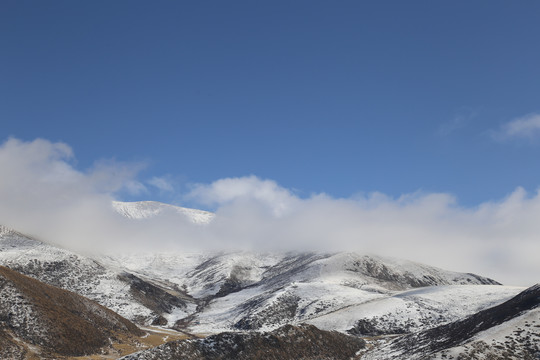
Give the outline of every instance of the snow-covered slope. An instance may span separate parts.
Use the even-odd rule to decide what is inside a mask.
[[[334,329],[361,336],[375,336],[379,335],[407,333],[435,326],[457,320],[510,298],[524,288],[515,287],[488,285],[447,285],[445,286],[434,286],[388,294],[374,300],[348,306],[331,313],[307,321],[323,329]]]
[[[309,282],[317,279],[326,283],[337,283],[349,287],[382,293],[394,290],[402,290],[424,286],[482,284],[494,285],[498,283],[490,279],[471,274],[453,272],[405,260],[353,253],[263,253],[241,252],[211,254],[191,253],[127,253],[109,256],[109,261],[124,266],[132,272],[148,276],[167,278],[181,286],[186,286],[191,295],[199,298],[217,294],[222,287],[234,282],[241,287],[263,282],[267,287],[276,286],[282,287],[293,282]]]
[[[433,355],[433,359],[442,360],[473,359],[477,358],[490,359],[540,359],[540,307],[526,312],[513,319],[484,331],[480,332],[464,344],[443,350]]]
[[[0,265],[6,266],[48,284],[72,291],[95,301],[129,319],[141,323],[148,323],[160,317],[174,312],[177,316],[186,316],[195,310],[196,305],[189,297],[181,296],[181,290],[174,296],[174,290],[160,283],[158,279],[149,283],[132,276],[121,268],[107,266],[91,258],[36,240],[5,227],[0,227]],[[149,296],[143,297],[143,293],[154,294],[155,298],[165,299],[158,304]]]
[[[253,329],[269,330],[286,323],[312,323],[323,329],[344,331],[353,329],[359,319],[369,319],[374,321],[392,318],[391,322],[384,322],[385,331],[393,333],[413,330],[426,325],[432,326],[451,321],[502,301],[517,293],[520,289],[497,286],[482,287],[493,282],[487,279],[471,275],[449,272],[410,262],[348,253],[331,255],[305,254],[287,257],[265,271],[260,281],[222,296],[212,299],[204,310],[196,316],[191,326],[191,330],[203,332],[218,327],[222,329]],[[436,286],[431,295],[413,294],[408,295],[401,291],[430,284]],[[444,289],[445,294],[437,294],[439,289]],[[465,286],[461,284],[476,284]],[[458,301],[466,303],[461,305]]]
[[[175,215],[180,215],[186,218],[190,221],[197,224],[207,224],[214,218],[214,214],[206,211],[199,210],[180,207],[153,201],[127,202],[123,202],[113,201],[113,208],[120,214],[131,219],[146,219],[170,214]]]
[[[368,360],[401,359],[406,360],[441,359],[457,359],[461,360],[476,359],[538,359],[540,355],[540,283],[522,292],[503,303],[483,310],[457,321],[397,338],[366,353],[362,358]]]
[[[285,324],[308,322],[327,330],[337,330],[360,334],[366,325],[371,332],[386,333],[400,333],[413,331],[426,326],[434,326],[452,321],[503,301],[519,292],[520,288],[499,286],[492,280],[475,275],[452,272],[404,260],[351,253],[326,254],[314,253],[262,254],[242,252],[214,254],[124,254],[107,260],[125,266],[131,273],[150,278],[167,279],[199,300],[199,311],[184,319],[179,319],[178,326],[199,333],[212,333],[234,329],[251,330],[270,330]]]
[[[264,358],[273,359],[324,359],[395,360],[487,360],[491,359],[520,360],[532,360],[540,358],[540,284],[522,292],[501,304],[483,310],[444,325],[430,328],[430,324],[424,324],[429,329],[406,335],[366,337],[364,341],[356,337],[346,336],[333,332],[325,332],[313,326],[304,325],[296,326],[287,325],[271,332],[225,332],[202,339],[172,342],[152,349],[139,352],[123,358],[127,360],[142,359],[193,359],[206,358],[227,359],[231,358],[240,359]],[[433,288],[397,294],[399,296],[421,296],[423,300],[439,300],[448,296],[445,305],[452,307],[453,292],[448,292],[453,286],[446,286],[443,292]],[[480,290],[483,286],[468,286],[455,286],[466,293],[471,292],[477,296],[482,294]],[[465,298],[453,299],[467,301],[471,298],[467,294]],[[498,286],[486,286],[494,289]]]

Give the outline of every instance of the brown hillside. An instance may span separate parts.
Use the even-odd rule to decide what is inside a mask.
[[[43,356],[65,355],[74,356],[96,353],[100,349],[119,337],[138,335],[143,334],[134,324],[108,309],[90,300],[71,292],[48,285],[4,267],[0,265],[0,346],[0,357],[6,357],[10,354],[28,346],[40,348]]]
[[[357,352],[365,347],[365,343],[362,339],[335,332],[321,330],[311,325],[302,325],[296,326],[286,325],[271,332],[262,333],[256,332],[225,332],[202,339],[190,340],[172,341],[158,347],[126,356],[121,360],[197,360],[201,359],[210,360],[256,360],[348,360],[354,357]]]

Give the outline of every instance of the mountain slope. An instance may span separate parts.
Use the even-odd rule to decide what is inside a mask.
[[[334,319],[340,310],[368,302],[380,300],[392,295],[398,289],[407,289],[427,283],[439,285],[448,284],[486,284],[495,283],[488,279],[445,271],[410,262],[400,261],[396,264],[396,260],[350,253],[332,254],[311,254],[291,254],[280,259],[273,265],[262,271],[258,278],[252,276],[249,282],[238,280],[238,267],[229,265],[231,271],[229,277],[220,281],[221,288],[214,298],[208,302],[208,306],[195,317],[192,330],[204,332],[205,328],[220,326],[245,330],[272,329],[287,323],[311,322],[323,316]],[[335,329],[320,322],[316,324],[326,329]],[[254,270],[248,271],[243,267],[245,273],[253,274]],[[213,265],[214,272],[218,265]],[[228,289],[230,294],[223,290]]]
[[[351,359],[358,351],[364,347],[364,341],[360,339],[335,332],[322,331],[313,326],[294,326],[288,325],[271,332],[265,333],[223,333],[210,336],[204,339],[171,342],[155,348],[124,357],[123,360],[163,360],[182,359],[189,360],[193,359],[224,360],[228,359],[247,360],[255,359],[266,360],[301,360],[317,360],[321,359],[346,360]]]
[[[270,330],[289,323],[296,324],[307,322],[328,330],[352,331],[359,319],[378,321],[381,333],[403,333],[421,329],[428,324],[432,326],[453,321],[482,309],[504,301],[518,293],[521,289],[493,285],[495,281],[475,275],[452,272],[408,261],[353,253],[324,254],[318,253],[284,253],[278,254],[238,252],[217,254],[125,254],[113,258],[134,274],[151,278],[166,278],[199,300],[199,306],[196,312],[178,322],[176,327],[194,332],[209,333],[234,329],[251,330]],[[429,291],[406,292],[430,285]],[[458,307],[452,306],[452,302],[459,303]]]
[[[491,356],[491,358],[518,359],[537,359],[540,355],[540,284],[527,289],[511,299],[499,305],[483,310],[464,319],[423,331],[401,337],[380,348],[366,354],[362,359],[421,359],[446,358],[475,359],[479,356]],[[501,334],[507,334],[502,339]]]
[[[50,357],[57,355],[82,355],[96,352],[110,343],[111,339],[139,335],[143,334],[135,325],[124,318],[92,301],[84,298],[74,293],[45,284],[0,265],[0,329],[7,346],[0,349],[0,355],[6,359],[19,352],[25,358],[25,353],[38,349],[41,356]]]
[[[133,321],[143,324],[148,324],[154,321],[163,322],[163,318],[175,312],[175,317],[186,316],[194,311],[196,307],[195,302],[180,290],[172,288],[167,284],[153,278],[151,282],[128,273],[121,267],[112,267],[105,265],[98,261],[26,236],[13,230],[0,226],[0,265],[7,266],[17,271],[51,285],[59,287],[89,298]]]

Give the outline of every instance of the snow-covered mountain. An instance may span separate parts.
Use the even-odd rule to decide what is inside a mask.
[[[143,324],[153,323],[198,333],[212,333],[231,330],[271,330],[286,324],[311,323],[323,329],[360,333],[366,325],[371,332],[400,333],[449,322],[505,300],[519,292],[519,288],[499,286],[492,280],[475,275],[451,272],[408,261],[369,255],[350,253],[327,254],[307,253],[260,254],[247,252],[211,254],[178,253],[156,254],[128,254],[88,257],[44,243],[3,227],[0,233],[0,263],[46,283],[66,289],[87,297],[131,320]],[[459,307],[450,306],[456,299],[461,303]]]
[[[186,316],[195,310],[196,305],[190,297],[160,282],[160,279],[154,279],[150,282],[134,276],[126,272],[124,268],[107,266],[96,260],[86,256],[42,242],[5,227],[0,226],[0,264],[32,277],[47,284],[59,287],[89,298],[131,320],[141,323],[150,323],[173,311],[178,316]]]
[[[371,332],[388,333],[401,333],[449,322],[506,300],[519,292],[522,288],[499,286],[495,281],[475,275],[452,272],[404,260],[352,253],[323,254],[316,253],[260,254],[243,252],[218,254],[153,254],[125,255],[107,259],[126,266],[129,272],[141,277],[167,279],[198,300],[198,311],[183,319],[177,319],[176,327],[199,333],[235,330],[271,330],[286,324],[311,323],[323,329],[359,333],[363,324],[369,327]]]
[[[207,224],[214,218],[214,214],[210,212],[194,209],[185,208],[176,206],[153,201],[125,202],[114,201],[112,204],[114,209],[120,214],[131,219],[146,219],[160,216],[171,215],[179,215],[185,217],[190,221],[197,224]]]
[[[367,352],[362,358],[368,360],[403,359],[417,360],[426,359],[536,359],[540,358],[540,284],[537,284],[505,302],[496,306],[486,309],[454,322],[394,339],[388,343]]]
[[[540,284],[522,292],[508,301],[448,324],[406,335],[387,337],[381,336],[362,339],[333,332],[324,331],[309,325],[292,326],[287,325],[271,332],[250,332],[234,333],[228,332],[210,336],[204,339],[168,343],[152,349],[142,351],[122,358],[126,360],[206,359],[316,359],[401,360],[470,360],[477,359],[533,360],[540,358]]]
[[[456,323],[511,299],[525,289],[501,285],[495,281],[475,274],[454,272],[405,260],[369,254],[297,252],[283,253],[256,253],[252,252],[190,253],[177,252],[157,253],[114,253],[86,256],[38,240],[0,225],[0,264],[48,284],[71,291],[95,301],[142,326],[152,325],[200,335],[208,335],[223,332],[271,332],[286,325],[301,329],[307,323],[325,331],[336,331],[360,338],[409,336]],[[175,216],[202,226],[209,224],[216,214],[153,202],[122,203],[114,202],[113,207],[130,221],[144,223],[144,219]],[[502,323],[499,333],[520,331]],[[454,347],[456,353],[468,351],[459,344]],[[520,326],[533,326],[528,317]],[[379,347],[381,343],[377,341],[369,345]]]

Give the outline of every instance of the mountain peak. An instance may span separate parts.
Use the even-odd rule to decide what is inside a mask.
[[[181,207],[154,201],[123,202],[117,201],[113,201],[112,206],[119,214],[127,218],[134,219],[147,219],[168,214],[179,214],[187,218],[190,222],[203,225],[211,222],[215,215],[213,213],[201,210]]]

